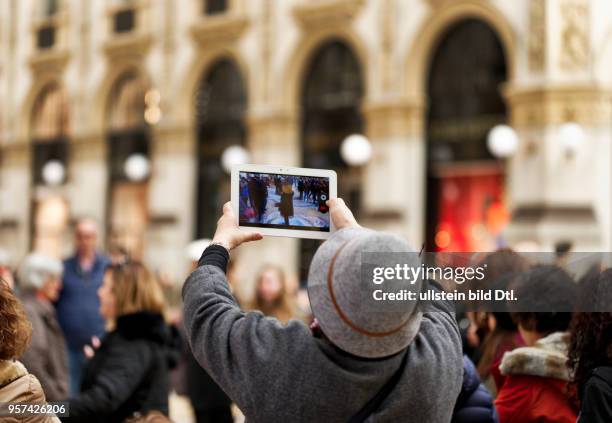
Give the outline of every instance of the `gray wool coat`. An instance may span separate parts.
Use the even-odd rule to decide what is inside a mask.
[[[52,304],[43,302],[35,298],[34,294],[25,294],[22,299],[25,310],[32,325],[32,337],[30,345],[21,358],[22,362],[31,374],[37,377],[44,391],[47,400],[52,402],[65,400],[69,395],[69,379],[68,362],[65,339],[57,318],[55,309]]]
[[[343,353],[324,338],[313,337],[309,328],[302,322],[292,321],[285,326],[261,313],[241,311],[229,288],[224,272],[217,266],[204,264],[195,270],[186,281],[183,290],[185,325],[192,350],[198,361],[244,413],[248,422],[345,422],[362,408],[381,388],[400,366],[402,354],[380,359],[363,359]],[[454,306],[446,301],[434,304],[435,311],[425,313],[418,335],[408,348],[409,357],[400,382],[367,422],[400,422],[433,423],[450,422],[455,402],[461,387],[463,370],[460,334],[454,316]]]

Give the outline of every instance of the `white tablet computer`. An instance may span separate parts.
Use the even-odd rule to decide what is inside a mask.
[[[265,235],[321,239],[327,238],[333,230],[326,200],[337,197],[337,174],[332,170],[313,169],[282,166],[256,165],[237,165],[232,169],[231,182],[231,202],[240,227],[255,229]]]

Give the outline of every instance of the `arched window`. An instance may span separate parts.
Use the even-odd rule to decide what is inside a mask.
[[[53,16],[58,12],[59,8],[59,4],[60,0],[41,0],[42,8],[42,16],[45,17],[49,17]]]
[[[36,46],[40,49],[46,49],[51,48],[56,44],[57,32],[57,23],[53,19],[56,14],[60,11],[61,0],[39,0],[36,8],[37,18],[37,29],[35,34],[36,40]]]
[[[240,71],[234,62],[228,59],[221,59],[212,66],[201,82],[196,94],[196,109],[198,161],[197,177],[196,238],[212,237],[223,203],[230,200],[230,176],[221,168],[221,155],[226,148],[233,145],[244,145],[246,138],[246,130],[244,122],[247,103],[246,95]]]
[[[32,136],[34,140],[41,141],[62,138],[66,137],[69,131],[69,112],[67,100],[65,92],[56,84],[52,84],[43,89],[34,105],[32,116]]]
[[[145,79],[137,72],[131,71],[122,75],[115,83],[110,93],[106,115],[109,169],[109,199],[108,216],[110,243],[122,247],[135,257],[140,258],[143,253],[145,231],[148,220],[148,172],[141,168],[150,162],[149,146],[150,132],[145,120],[145,97],[148,86]],[[136,163],[131,167],[129,163]]]
[[[484,22],[474,19],[467,19],[454,24],[442,37],[432,57],[427,88],[429,108],[427,114],[427,166],[428,172],[426,241],[428,250],[470,251],[485,251],[495,247],[495,239],[504,223],[503,189],[504,183],[503,169],[487,150],[486,139],[489,130],[495,125],[506,121],[506,109],[500,89],[507,76],[506,62],[502,46],[495,32]]]
[[[107,115],[108,119],[107,127],[112,131],[121,131],[145,127],[144,113],[145,109],[145,96],[147,84],[139,74],[132,72],[128,72],[121,77],[115,84],[111,92],[109,107]]]
[[[32,249],[54,256],[59,257],[63,254],[63,235],[69,219],[69,212],[67,202],[58,187],[65,183],[68,166],[68,142],[70,127],[69,107],[65,91],[55,82],[45,87],[40,93],[34,104],[30,124],[32,160],[32,197],[33,211],[31,224],[32,242]]]
[[[313,54],[304,74],[301,97],[301,138],[303,165],[307,167],[333,169],[338,172],[338,195],[344,198],[355,213],[359,215],[360,195],[361,190],[358,170],[347,167],[340,155],[340,144],[347,135],[363,132],[363,121],[361,111],[361,103],[364,93],[362,69],[353,51],[343,41],[330,40],[318,48]],[[302,240],[300,250],[300,280],[304,284],[313,254],[320,242],[312,240]]]
[[[203,0],[203,8],[204,14],[209,15],[217,14],[222,13],[227,11],[228,7],[228,0]]]

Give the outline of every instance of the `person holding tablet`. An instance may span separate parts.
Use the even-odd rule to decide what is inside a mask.
[[[194,356],[244,413],[248,422],[290,421],[295,422],[359,422],[368,421],[385,422],[412,421],[437,423],[450,421],[457,396],[461,390],[463,370],[460,333],[455,321],[453,304],[445,301],[434,302],[425,312],[418,307],[406,307],[383,313],[369,313],[360,302],[361,253],[365,251],[396,252],[414,251],[402,238],[360,227],[343,201],[332,197],[327,203],[335,231],[318,249],[311,263],[308,279],[309,296],[315,318],[311,328],[294,319],[285,325],[258,312],[243,312],[230,291],[225,272],[230,252],[244,242],[260,240],[263,235],[254,228],[240,229],[231,203],[225,204],[212,244],[203,252],[198,267],[188,278],[183,288],[185,327]]]

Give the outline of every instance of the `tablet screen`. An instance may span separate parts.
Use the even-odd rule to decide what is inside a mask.
[[[245,226],[267,228],[330,232],[330,220],[328,207],[325,203],[329,196],[329,178],[297,175],[266,173],[246,172],[240,171],[239,176],[239,226]]]

